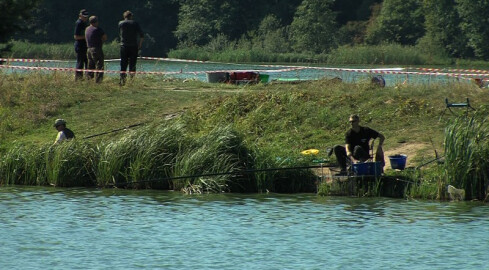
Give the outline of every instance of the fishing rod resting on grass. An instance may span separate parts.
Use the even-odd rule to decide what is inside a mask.
[[[96,134],[83,137],[83,139],[87,139],[95,137],[112,133],[131,128],[143,125],[146,123],[137,123],[139,124],[135,124],[124,127],[117,129],[116,129],[109,131]]]

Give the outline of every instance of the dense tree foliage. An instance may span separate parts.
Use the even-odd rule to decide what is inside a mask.
[[[150,54],[161,54],[167,51],[171,48],[175,47],[176,43],[173,33],[176,27],[179,7],[179,0],[149,0],[142,2],[138,1],[120,0],[106,0],[102,1],[96,0],[75,1],[57,0],[42,0],[41,5],[31,14],[35,17],[35,21],[29,25],[30,31],[16,37],[19,39],[25,39],[37,42],[50,43],[72,42],[74,30],[75,22],[81,9],[87,9],[91,15],[96,15],[99,17],[100,27],[104,29],[108,36],[109,42],[118,39],[118,23],[122,18],[123,11],[130,10],[134,13],[134,19],[138,21],[146,34],[143,52],[147,49]]]
[[[0,5],[6,17],[0,28],[0,43],[4,43],[11,38],[43,43],[64,43],[73,41],[74,24],[80,9],[87,8],[90,14],[99,16],[100,24],[107,34],[110,41],[118,41],[117,23],[122,19],[122,13],[126,10],[132,10],[146,34],[143,53],[147,55],[161,56],[177,46],[181,48],[197,46],[212,50],[233,49],[257,49],[274,53],[297,52],[323,53],[342,45],[395,43],[403,45],[414,45],[426,51],[443,52],[450,56],[459,57],[475,57],[481,59],[489,59],[489,20],[485,17],[489,14],[489,0],[284,0],[149,0],[141,1],[119,0],[88,0],[81,2],[58,0],[0,0]],[[26,27],[30,30],[19,35],[19,29]],[[31,16],[36,20],[30,21],[25,20]],[[34,9],[36,1],[40,3],[38,7]]]
[[[316,53],[327,52],[336,45],[336,38],[337,28],[335,15],[331,9],[334,0],[304,0],[297,10],[294,20],[291,25],[291,35],[297,51],[311,51]]]
[[[460,15],[462,21],[459,26],[467,37],[467,45],[473,49],[475,56],[489,61],[489,50],[488,46],[489,42],[489,21],[488,17],[489,11],[489,0],[456,0],[457,6],[457,10]]]
[[[437,1],[427,0],[423,0],[423,9],[425,13],[425,21],[426,35],[423,40],[425,45],[435,50],[442,50],[455,57],[467,57],[473,55],[473,51],[467,46],[468,40],[467,38],[460,28],[461,24],[461,19],[456,9],[456,5],[455,0],[441,0]]]
[[[26,22],[31,16],[31,11],[36,5],[38,1],[36,0],[0,0],[0,9],[2,12],[3,20],[0,26],[0,53],[8,47],[8,45],[4,45],[10,40],[10,37],[19,31],[24,29],[26,26]]]
[[[424,17],[421,0],[384,0],[381,12],[374,25],[367,37],[367,41],[371,43],[391,42],[409,45],[414,45],[418,39],[424,35]]]

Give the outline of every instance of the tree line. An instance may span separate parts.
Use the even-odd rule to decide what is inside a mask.
[[[295,52],[326,53],[339,46],[376,45],[387,43],[417,46],[424,50],[458,58],[472,58],[489,60],[489,21],[486,17],[489,12],[489,0],[344,0],[152,0],[140,1],[118,0],[87,0],[82,3],[62,0],[0,0],[0,7],[7,11],[5,22],[0,28],[0,43],[7,43],[7,37],[39,43],[64,43],[72,41],[74,24],[80,9],[85,8],[92,14],[99,17],[100,25],[108,35],[110,40],[118,40],[117,24],[125,10],[132,10],[146,34],[144,51],[147,55],[164,56],[169,50],[181,48],[203,47],[215,50],[234,47],[238,48],[249,47],[275,53]]]

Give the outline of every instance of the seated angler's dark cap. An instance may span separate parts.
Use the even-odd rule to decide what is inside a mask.
[[[89,15],[87,10],[85,9],[81,9],[83,10],[80,10],[79,16],[80,15],[87,18]]]

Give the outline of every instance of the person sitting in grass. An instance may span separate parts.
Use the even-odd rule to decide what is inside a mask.
[[[65,140],[70,140],[75,137],[74,132],[69,129],[66,126],[66,121],[63,119],[57,119],[54,124],[54,127],[57,129],[58,133],[55,141],[54,144],[57,144]]]
[[[358,115],[350,115],[349,120],[352,128],[345,133],[345,146],[337,145],[332,149],[335,155],[341,169],[340,175],[346,175],[347,171],[347,163],[353,163],[364,162],[370,158],[369,150],[370,140],[373,139],[379,138],[379,142],[377,146],[375,157],[375,161],[384,161],[384,156],[382,146],[385,139],[384,135],[368,127],[364,127],[359,124],[360,120]]]

